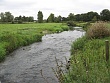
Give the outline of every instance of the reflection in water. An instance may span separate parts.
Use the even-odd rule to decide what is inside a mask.
[[[15,51],[11,54],[12,56],[7,57],[6,61],[2,63],[0,63],[0,81],[3,83],[45,83],[44,79],[42,77],[40,72],[42,68],[42,70],[43,76],[51,83],[58,83],[58,81],[55,76],[51,68],[56,66],[55,57],[57,57],[58,61],[63,61],[61,62],[65,63],[65,55],[68,59],[70,55],[70,53],[71,45],[73,41],[80,37],[84,34],[84,32],[76,30],[72,31],[65,31],[61,33],[57,34],[49,34],[45,36],[43,36],[42,40],[44,41],[37,43],[35,43],[29,46],[23,47]]]

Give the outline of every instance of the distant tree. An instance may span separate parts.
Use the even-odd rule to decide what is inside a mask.
[[[24,22],[27,22],[27,20],[26,16],[24,16],[20,19]]]
[[[43,21],[43,15],[42,11],[39,11],[37,17],[38,15],[38,23],[42,23]]]
[[[67,17],[62,17],[62,22],[64,22],[68,21]]]
[[[76,14],[75,17],[75,21],[81,21],[80,15],[81,16],[80,14]]]
[[[14,16],[9,12],[5,12],[5,21],[8,22],[12,22],[14,18]]]
[[[62,20],[62,18],[59,14],[58,18],[58,22],[61,22]]]
[[[22,16],[20,15],[18,18],[18,20],[22,20]]]
[[[68,15],[68,20],[70,21],[74,21],[75,16],[73,15],[75,14],[71,13]]]
[[[99,18],[99,16],[97,12],[90,11],[92,12],[88,12],[87,15],[88,20],[86,21],[92,21],[95,16],[96,20],[100,19]]]
[[[101,11],[100,16],[102,21],[110,21],[110,11],[107,9],[105,9]]]
[[[19,23],[26,22],[33,22],[34,21],[34,17],[30,16],[29,17],[23,16],[20,15],[19,17],[15,17],[14,20],[14,21]]]
[[[3,12],[0,14],[1,22],[12,22],[13,21],[14,17],[10,12],[5,12],[4,14]]]
[[[14,20],[16,22],[18,22],[18,17],[15,17]]]
[[[23,22],[21,14],[18,18],[18,23],[21,24]]]
[[[80,14],[76,14],[75,17],[75,21],[85,21],[83,22],[93,21],[94,16],[96,21],[99,20],[100,17],[98,13],[96,12],[92,12],[91,10],[91,12]]]
[[[5,16],[3,12],[1,13],[0,14],[0,22],[5,22]]]
[[[57,23],[58,23],[58,18],[56,17],[54,17],[54,22]]]
[[[62,21],[62,18],[59,14],[59,16],[54,18],[54,22],[59,23]]]
[[[55,15],[51,13],[49,17],[47,18],[47,22],[54,22],[55,17],[53,16]]]
[[[34,17],[30,16],[28,18],[28,22],[33,22],[34,21]]]

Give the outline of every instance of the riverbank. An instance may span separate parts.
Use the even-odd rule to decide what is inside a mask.
[[[83,37],[78,39],[73,43],[71,51],[71,64],[70,69],[69,69],[67,74],[63,76],[64,78],[63,83],[109,83],[110,81],[110,58],[107,62],[106,60],[105,53],[105,40],[109,40],[110,42],[110,36],[108,36],[107,32],[105,32],[106,30],[106,28],[102,28],[103,25],[101,23],[101,28],[100,25],[98,25],[99,29],[97,28],[95,28],[96,26],[92,29],[90,30],[95,30],[97,29],[96,33],[100,33],[99,35],[95,34],[93,35],[92,33],[88,33],[87,35]],[[110,24],[106,24],[106,27],[107,25],[109,29]],[[94,37],[93,39],[89,38],[87,37]],[[104,33],[101,35],[102,32],[104,32],[106,33]],[[105,36],[107,35],[108,37]],[[107,30],[109,30],[108,28]],[[109,44],[110,46],[110,43]]]
[[[25,46],[31,44],[35,42],[39,42],[42,41],[42,36],[49,33],[56,33],[68,30],[69,29],[67,25],[66,24],[58,23],[39,23],[35,24],[0,24],[0,62],[4,60],[7,54],[11,53],[13,51],[18,48],[22,46]]]

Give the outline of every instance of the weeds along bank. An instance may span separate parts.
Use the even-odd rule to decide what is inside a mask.
[[[108,62],[106,62],[105,53],[105,40],[109,40],[110,42],[110,23],[104,24],[106,23],[97,23],[93,24],[87,31],[86,34],[87,35],[83,37],[76,40],[73,44],[71,49],[71,53],[72,57],[71,55],[70,67],[67,74],[65,76],[61,71],[59,76],[60,80],[60,83],[110,83],[110,58]],[[110,43],[109,44],[110,46]]]
[[[42,41],[42,36],[45,34],[50,33],[61,32],[67,30],[68,30],[68,26],[64,24],[58,23],[44,23],[46,24],[40,23],[42,24],[0,24],[0,61],[4,60],[7,54],[8,54],[21,46],[25,46],[31,44],[35,42],[39,42]]]

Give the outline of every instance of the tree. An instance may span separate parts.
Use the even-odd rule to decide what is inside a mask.
[[[34,17],[30,16],[28,18],[28,22],[33,22],[34,21]]]
[[[96,18],[96,22],[99,18],[99,16],[97,12],[94,12],[92,11],[87,13],[88,20],[86,21],[92,21],[94,17]]]
[[[14,17],[10,12],[5,12],[4,14],[3,12],[0,14],[1,22],[12,22],[13,21]]]
[[[14,20],[16,22],[17,22],[21,24],[23,22],[33,22],[34,21],[34,17],[30,16],[29,17],[23,16],[20,15],[19,17],[15,17]]]
[[[62,17],[62,21],[64,22],[68,21],[67,17]]]
[[[102,12],[100,14],[101,20],[104,21],[110,21],[110,11],[107,9],[106,9],[102,10]]]
[[[0,15],[0,22],[4,22],[5,21],[5,17],[3,11]]]
[[[75,21],[81,21],[81,20],[80,16],[82,15],[78,14],[76,15],[75,16]]]
[[[42,11],[39,11],[38,14],[38,23],[42,23],[43,21],[43,15]]]
[[[14,16],[9,12],[5,12],[4,16],[5,14],[5,21],[8,22],[12,22],[14,18]]]
[[[58,22],[61,22],[62,20],[62,18],[59,14],[58,18]]]
[[[73,15],[75,14],[70,13],[68,16],[68,20],[70,21],[74,21],[75,16]]]
[[[22,22],[22,17],[21,14],[18,18],[18,22],[20,25],[23,21]]]
[[[99,17],[100,17],[98,13],[96,12],[92,12],[91,10],[91,12],[80,14],[76,14],[75,17],[75,21],[85,21],[83,22],[93,21],[93,17],[97,22],[98,19],[99,21]],[[96,18],[94,18],[94,17],[95,17]]]
[[[27,22],[27,20],[25,16],[24,16],[21,18],[23,22]]]
[[[51,13],[49,17],[47,18],[47,22],[54,22],[54,17],[55,19],[54,14]]]
[[[62,18],[59,14],[59,16],[54,18],[54,22],[59,23],[62,21]]]

